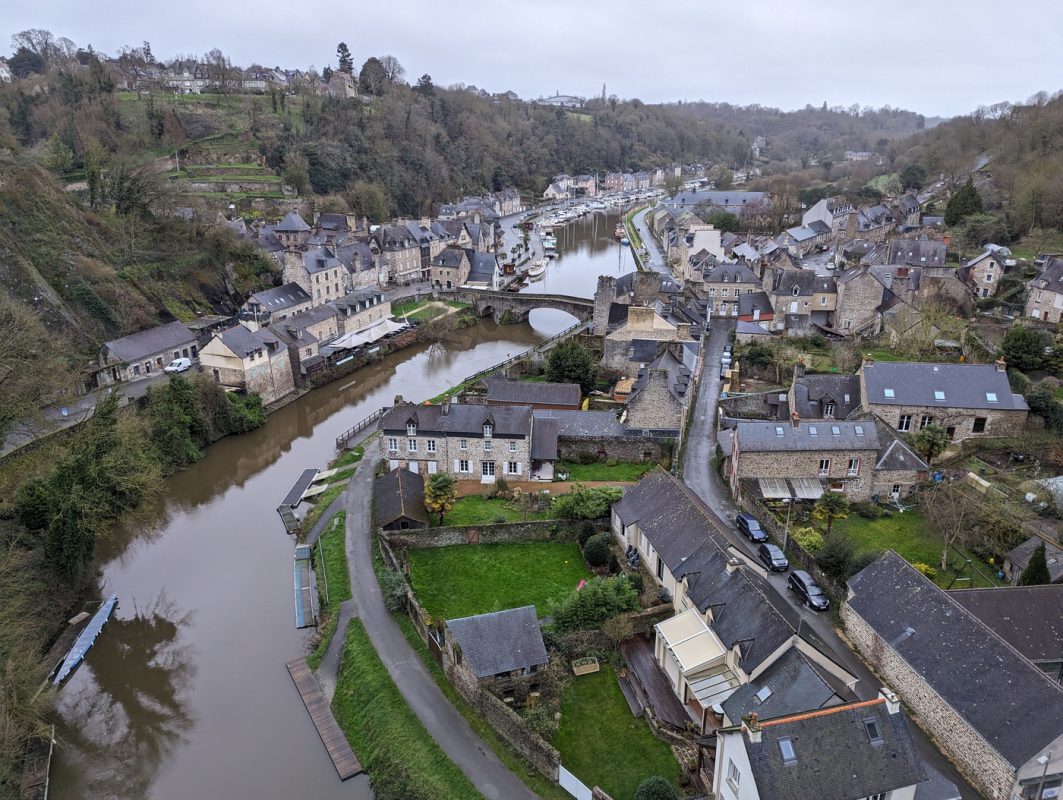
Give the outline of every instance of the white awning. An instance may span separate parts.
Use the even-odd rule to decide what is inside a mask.
[[[726,649],[696,609],[691,608],[655,626],[657,632],[671,651],[685,676],[705,669],[726,655]]]
[[[781,478],[760,478],[758,482],[763,497],[768,500],[777,499],[790,498],[791,494],[790,490],[785,479]]]
[[[741,685],[741,681],[725,663],[712,668],[704,673],[696,676],[687,676],[687,682],[699,703],[703,708],[712,706],[723,702]]]
[[[790,483],[793,487],[795,496],[799,499],[804,499],[817,500],[823,495],[824,491],[822,485],[817,479],[811,478],[791,478]]]
[[[350,349],[375,342],[387,335],[401,331],[409,327],[409,324],[390,319],[382,319],[372,325],[357,331],[347,333],[329,343],[328,347],[334,352],[339,350]]]

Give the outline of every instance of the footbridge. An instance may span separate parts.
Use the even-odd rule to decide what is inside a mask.
[[[593,318],[594,304],[593,299],[554,294],[528,294],[500,291],[459,288],[459,289],[437,292],[443,298],[469,304],[480,317],[492,316],[496,321],[501,322],[508,311],[508,321],[516,322],[525,320],[531,311],[539,308],[560,310],[572,315],[582,322],[588,322]]]

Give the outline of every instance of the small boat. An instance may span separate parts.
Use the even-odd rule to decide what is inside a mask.
[[[546,271],[547,263],[545,258],[534,263],[529,269],[527,273],[528,277],[537,277],[541,275]]]
[[[549,234],[542,237],[542,243],[545,251],[549,253],[556,250],[557,240],[553,234]]]
[[[629,246],[630,242],[628,238],[623,236],[620,240],[620,244],[623,246]]]
[[[61,663],[56,672],[52,682],[52,686],[58,686],[63,683],[84,659],[118,604],[118,598],[113,593],[100,607],[90,621],[77,638],[67,655]]]
[[[618,223],[615,229],[614,234],[617,239],[623,239],[626,235],[626,231],[625,227],[622,222]]]

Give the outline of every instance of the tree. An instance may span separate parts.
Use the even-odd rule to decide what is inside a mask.
[[[388,83],[397,83],[401,82],[405,74],[405,69],[401,64],[397,58],[391,55],[386,55],[380,58],[380,62],[384,70],[385,77]]]
[[[713,187],[717,190],[727,190],[731,188],[733,184],[733,173],[731,169],[725,165],[721,164],[717,164],[711,168],[706,176]]]
[[[935,423],[930,423],[912,436],[912,443],[917,452],[925,458],[929,464],[949,446],[951,439],[946,429],[942,426]]]
[[[967,496],[961,488],[954,484],[941,481],[920,493],[918,504],[923,516],[937,531],[942,540],[942,555],[940,563],[942,573],[948,569],[948,550],[953,547],[962,547],[972,539],[975,523],[978,518],[977,502]]]
[[[359,89],[364,94],[381,96],[388,81],[386,70],[380,60],[375,57],[371,57],[366,60],[361,69],[359,79]]]
[[[724,232],[736,232],[740,230],[741,226],[740,220],[735,214],[725,211],[718,211],[711,214],[706,221],[708,224],[712,225],[718,230]]]
[[[426,507],[429,511],[438,515],[439,524],[443,525],[444,517],[453,507],[457,499],[455,478],[449,474],[437,472],[429,477],[424,494],[425,498],[424,502]]]
[[[345,42],[340,42],[337,47],[338,70],[352,76],[354,67],[353,58],[349,49]]]
[[[45,67],[45,61],[40,55],[24,47],[20,47],[11,57],[8,61],[8,65],[13,75],[19,78],[25,78],[31,75],[42,73]]]
[[[556,629],[561,632],[599,628],[605,621],[623,612],[636,610],[638,606],[638,594],[627,574],[616,577],[602,578],[596,577],[587,582],[581,590],[573,590],[568,597],[561,601],[554,610],[554,621]]]
[[[848,516],[849,504],[845,495],[839,492],[827,491],[817,500],[813,509],[813,517],[818,520],[825,520],[827,525],[826,532],[828,538],[831,533],[834,519],[844,519]]]
[[[844,582],[852,572],[856,557],[855,546],[852,540],[846,535],[842,533],[834,533],[824,537],[822,546],[815,555],[816,564],[830,577],[839,582]]]
[[[663,186],[665,193],[669,198],[674,198],[683,189],[684,183],[682,176],[675,174],[674,170],[670,169],[665,176]]]
[[[163,125],[162,140],[168,147],[174,151],[175,160],[178,171],[180,170],[180,159],[179,152],[181,147],[185,142],[186,137],[183,125],[173,109],[169,109],[165,114],[163,120]]]
[[[677,796],[672,784],[666,778],[659,776],[652,776],[642,781],[636,790],[633,800],[676,800]]]
[[[391,216],[392,202],[386,190],[380,184],[362,180],[358,180],[350,187],[347,193],[349,203],[352,209],[365,217],[371,222],[384,222]]]
[[[236,89],[236,73],[229,58],[219,48],[214,48],[204,55],[203,61],[208,67],[209,78],[221,93],[230,93]]]
[[[1041,332],[1032,328],[1020,324],[1011,326],[1006,332],[1003,338],[1000,351],[1008,366],[1024,371],[1039,369],[1044,365],[1046,359],[1045,348],[1048,342]]]
[[[587,540],[582,549],[582,553],[584,558],[591,567],[604,567],[608,562],[610,551],[610,545],[612,534],[608,532],[603,532],[594,535]]]
[[[415,87],[415,91],[425,96],[431,96],[435,93],[435,88],[430,75],[426,73],[419,78]]]
[[[972,178],[968,177],[966,183],[951,197],[946,206],[944,216],[945,224],[951,226],[956,225],[971,215],[981,213],[983,209],[982,198],[974,186]]]
[[[51,32],[45,29],[27,29],[11,36],[12,47],[16,52],[24,49],[34,54],[40,58],[43,65],[47,65],[56,58],[62,54],[63,49]]]
[[[546,375],[548,381],[560,383],[578,383],[583,393],[589,393],[594,385],[597,373],[597,367],[591,354],[574,339],[569,339],[559,344],[551,350],[547,358]]]
[[[1042,540],[1035,549],[1026,567],[1023,571],[1018,581],[1019,586],[1047,585],[1051,583],[1051,578],[1046,559],[1046,545]]]
[[[556,517],[567,519],[581,519],[590,520],[601,519],[608,516],[610,506],[619,500],[622,494],[621,488],[607,486],[586,488],[577,484],[573,491],[556,497],[552,500],[551,509]]]
[[[42,153],[41,162],[46,169],[56,173],[62,173],[70,169],[74,160],[74,153],[62,140],[57,132],[52,135]]]
[[[905,190],[911,189],[918,190],[922,188],[925,184],[927,176],[926,170],[920,164],[909,164],[900,174],[900,179],[902,186]]]
[[[612,641],[615,651],[619,651],[622,643],[634,635],[634,625],[629,615],[623,614],[611,618],[605,621],[601,627],[602,632]]]

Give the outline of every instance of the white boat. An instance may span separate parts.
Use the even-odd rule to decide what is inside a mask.
[[[553,234],[548,234],[543,236],[542,241],[544,249],[548,253],[556,250],[557,240]]]
[[[546,271],[547,265],[546,259],[537,261],[528,269],[527,273],[528,277],[532,278],[540,276]]]

